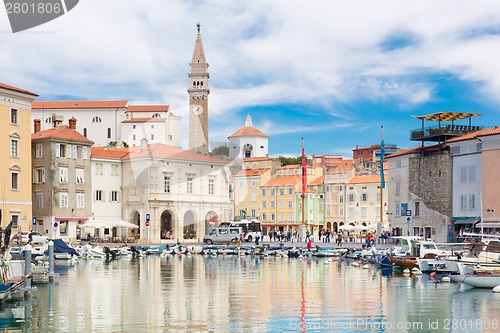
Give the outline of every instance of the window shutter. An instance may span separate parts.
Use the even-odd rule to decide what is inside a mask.
[[[83,147],[83,157],[86,161],[87,157],[87,147]]]
[[[60,157],[60,144],[56,144],[56,157]]]

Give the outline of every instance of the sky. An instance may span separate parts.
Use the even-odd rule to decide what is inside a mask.
[[[424,0],[413,1],[259,0],[245,1],[223,0],[192,1],[186,0],[82,0],[70,11],[55,20],[22,32],[12,33],[6,11],[0,9],[0,82],[33,91],[40,95],[37,101],[58,100],[128,100],[132,104],[169,104],[173,113],[183,117],[183,146],[187,149],[188,107],[189,100],[187,92],[189,67],[199,22],[210,75],[209,118],[209,141],[226,143],[227,137],[244,125],[246,115],[251,114],[254,126],[270,136],[269,151],[270,156],[300,156],[303,137],[307,155],[338,154],[351,158],[353,148],[380,143],[382,125],[384,142],[406,148],[417,146],[417,142],[410,141],[410,130],[421,128],[421,121],[411,117],[442,111],[470,112],[484,114],[473,119],[472,125],[491,127],[500,124],[500,1]]]

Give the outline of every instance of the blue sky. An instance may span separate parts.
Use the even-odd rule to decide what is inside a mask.
[[[271,136],[269,150],[271,155],[300,156],[301,138],[305,139],[306,154],[341,154],[349,158],[355,145],[366,146],[380,142],[380,127],[384,126],[384,141],[403,147],[416,146],[409,140],[410,130],[420,128],[420,122],[410,116],[442,111],[474,112],[485,114],[472,120],[474,125],[489,126],[500,125],[500,1],[360,1],[319,0],[312,2],[293,0],[251,1],[209,0],[205,1],[165,0],[134,1],[130,0],[84,0],[65,15],[48,23],[21,33],[12,34],[6,13],[0,10],[0,82],[21,87],[41,94],[39,100],[82,99],[125,99],[133,103],[169,104],[175,114],[182,116],[185,133],[188,125],[187,73],[196,35],[196,23],[202,23],[201,31],[210,73],[210,141],[222,142],[244,124],[246,114],[251,114],[254,126]],[[188,140],[185,134],[183,141],[185,148]]]

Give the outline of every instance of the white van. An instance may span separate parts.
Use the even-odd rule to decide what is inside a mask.
[[[210,233],[204,236],[203,242],[208,244],[219,243],[229,243],[236,239],[239,240],[242,234],[242,228],[238,227],[231,227],[227,228],[217,228],[213,229]]]

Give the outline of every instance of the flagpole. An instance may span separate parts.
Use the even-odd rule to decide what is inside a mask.
[[[304,183],[304,175],[306,171],[304,170],[305,166],[304,160],[305,156],[304,143],[304,139],[302,138],[302,182],[302,186],[301,205],[301,216],[302,220],[301,223],[303,227],[305,224],[305,210],[304,206],[305,202]]]
[[[383,189],[385,186],[384,174],[383,161],[385,153],[384,141],[383,138],[383,125],[381,125],[381,140],[380,167],[381,178],[380,195],[380,220],[378,224],[377,225],[377,238],[380,237],[382,229],[383,223]]]

